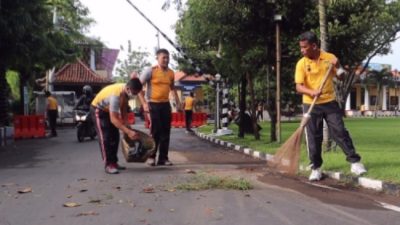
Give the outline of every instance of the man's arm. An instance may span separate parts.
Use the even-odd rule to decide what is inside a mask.
[[[176,106],[178,111],[182,110],[181,103],[179,97],[175,88],[171,89],[171,90],[173,93],[174,98],[177,106]]]
[[[147,102],[144,97],[144,94],[143,89],[138,95],[139,101],[143,107],[143,109],[144,113],[148,113],[149,111],[148,103]]]
[[[148,67],[142,74],[140,74],[139,78],[143,86],[148,85],[148,83],[151,79],[152,73],[152,67]],[[140,102],[143,107],[144,114],[149,112],[149,107],[147,102],[145,99],[144,95],[144,91],[143,90],[138,94],[139,100]]]
[[[110,99],[110,104],[109,108],[110,114],[109,112],[111,122],[113,125],[124,133],[128,135],[130,139],[134,140],[138,138],[138,134],[130,129],[126,126],[123,119],[123,115],[121,115],[119,111],[123,112],[126,108],[124,110],[120,104],[120,100],[119,97],[116,96]]]
[[[300,83],[297,83],[296,86],[296,91],[301,94],[305,94],[310,96],[314,98],[315,97],[320,95],[321,93],[322,92],[318,90],[314,90],[307,88],[304,84]]]

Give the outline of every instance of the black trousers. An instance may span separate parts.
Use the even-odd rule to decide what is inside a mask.
[[[119,130],[111,122],[109,113],[102,110],[91,107],[91,116],[96,128],[98,138],[100,146],[101,154],[103,160],[106,165],[119,162],[117,157],[118,149],[120,138]]]
[[[327,123],[329,131],[336,143],[341,147],[344,152],[346,156],[346,160],[352,163],[361,161],[361,157],[357,154],[348,130],[345,128],[343,120],[343,115],[336,101],[316,105],[310,115],[311,116],[310,120],[306,127],[306,137],[308,148],[309,159],[310,159],[312,165],[312,169],[316,169],[322,166],[323,161],[321,155],[322,151],[323,131],[323,119],[325,119]],[[303,107],[305,113],[309,109],[310,105],[304,104]]]
[[[57,125],[57,121],[58,111],[56,110],[47,110],[47,114],[49,123],[49,126],[51,131],[51,135],[53,136],[57,136],[56,125]]]
[[[171,107],[169,102],[163,103],[156,103],[150,102],[149,105],[150,110],[151,128],[151,134],[155,141],[156,145],[156,151],[159,151],[159,156],[158,161],[161,162],[168,160],[168,155],[170,139],[171,123]],[[156,158],[156,153],[151,157]]]
[[[191,110],[185,110],[185,120],[186,130],[189,131],[191,130],[192,122],[193,111]]]

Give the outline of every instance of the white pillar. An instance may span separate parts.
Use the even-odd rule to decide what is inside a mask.
[[[383,96],[382,99],[382,110],[387,110],[387,86],[383,86],[382,91],[383,92],[382,95]]]
[[[90,67],[94,72],[96,69],[95,54],[95,53],[94,49],[90,49]]]
[[[351,94],[349,93],[347,98],[346,101],[345,110],[351,110]]]
[[[367,86],[365,86],[364,99],[364,108],[365,106],[364,110],[370,110],[370,100],[369,91]]]

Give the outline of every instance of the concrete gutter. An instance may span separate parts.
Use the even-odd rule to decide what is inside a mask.
[[[331,178],[339,181],[343,181],[369,189],[372,189],[376,191],[384,192],[391,195],[400,196],[400,185],[390,183],[379,180],[372,179],[364,177],[356,177],[344,174],[340,172],[324,171],[324,174]],[[247,155],[267,162],[273,160],[273,155],[254,150],[250,148],[217,139],[216,137],[195,131],[196,136],[200,137],[200,138],[221,146],[240,152]],[[303,166],[299,166],[301,171],[306,171],[309,169]]]

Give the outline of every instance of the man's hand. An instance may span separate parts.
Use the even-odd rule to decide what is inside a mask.
[[[318,97],[323,93],[321,91],[317,90],[311,90],[309,94],[311,97],[316,98],[314,97]]]
[[[139,134],[136,132],[132,130],[128,130],[127,134],[130,139],[133,140],[138,140],[139,138]]]

